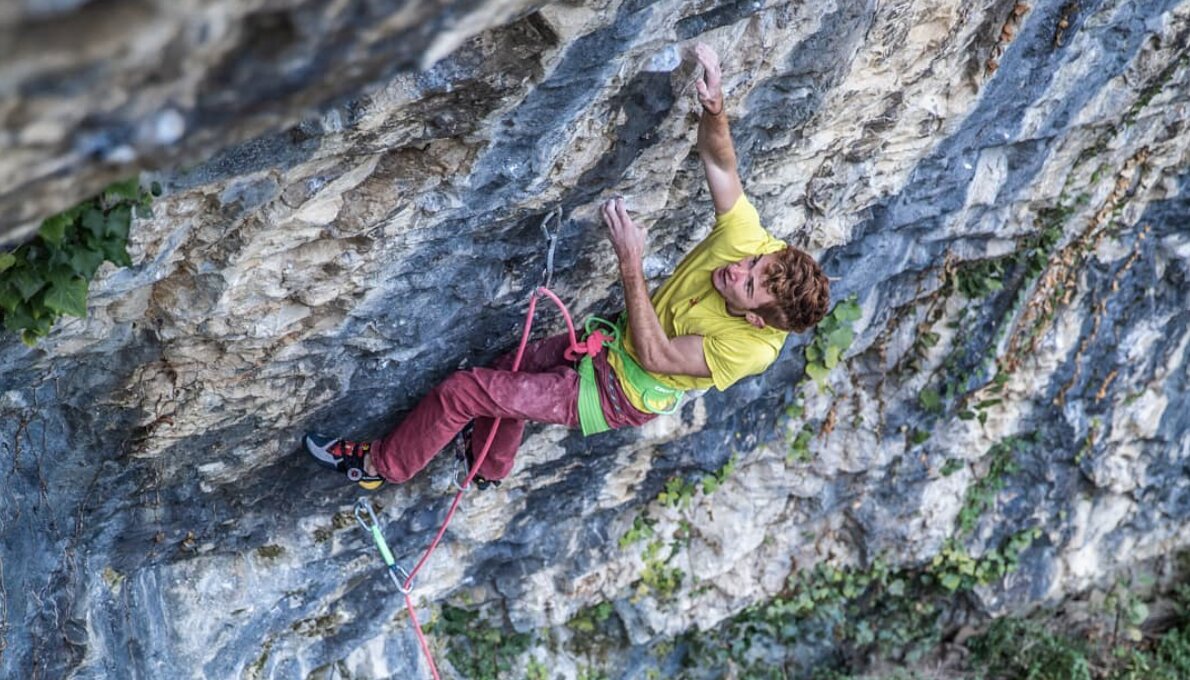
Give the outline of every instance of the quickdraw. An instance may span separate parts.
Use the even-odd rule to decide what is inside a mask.
[[[410,574],[397,564],[381,531],[376,517],[370,503],[366,497],[362,497],[357,500],[354,510],[354,514],[357,521],[364,530],[369,532],[386,565],[390,577],[400,592],[407,594],[411,592],[411,585],[406,585],[406,581],[411,581]]]

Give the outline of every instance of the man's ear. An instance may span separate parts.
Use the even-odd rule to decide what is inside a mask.
[[[766,327],[766,321],[760,316],[753,312],[745,312],[745,319],[752,325],[758,329],[762,329]]]

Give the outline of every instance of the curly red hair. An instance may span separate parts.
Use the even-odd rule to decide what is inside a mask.
[[[774,261],[769,267],[764,285],[775,298],[775,302],[754,310],[768,325],[787,331],[802,332],[816,325],[829,312],[830,296],[830,285],[829,280],[813,257],[796,247],[789,246],[775,254]]]

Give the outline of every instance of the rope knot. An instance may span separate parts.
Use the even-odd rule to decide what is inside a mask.
[[[599,353],[606,344],[614,341],[614,337],[605,334],[599,330],[595,330],[588,335],[583,341],[574,341],[571,347],[564,351],[564,355],[567,360],[572,361],[576,361],[584,355],[592,356],[593,357]]]

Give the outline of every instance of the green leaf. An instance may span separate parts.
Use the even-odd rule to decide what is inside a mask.
[[[922,344],[929,349],[933,347],[940,341],[940,334],[933,332],[926,332],[921,337]]]
[[[48,218],[44,221],[39,229],[39,235],[46,241],[55,245],[61,244],[67,228],[74,221],[71,217],[65,214],[59,214]]]
[[[69,264],[75,273],[89,280],[93,277],[96,271],[104,260],[104,255],[102,252],[85,248],[78,248],[71,253]]]
[[[118,266],[124,267],[132,264],[131,260],[127,253],[124,240],[107,240],[102,245],[102,249],[104,256]]]
[[[829,346],[845,349],[849,347],[853,341],[854,335],[850,327],[841,327],[831,332],[828,338]]]
[[[23,300],[28,300],[34,296],[44,285],[43,279],[26,266],[13,270],[10,280],[20,294]]]
[[[839,363],[840,348],[836,346],[832,345],[827,347],[824,359],[824,364],[827,369],[833,369]]]
[[[116,182],[108,186],[104,192],[104,198],[109,203],[115,203],[121,198],[133,201],[137,200],[140,191],[139,186],[139,177],[134,177],[125,180]]]
[[[76,276],[69,264],[59,264],[57,265],[48,267],[45,276],[46,280],[52,285],[66,285]]]
[[[958,588],[961,583],[961,578],[956,574],[948,573],[941,576],[940,582],[943,587],[952,592],[958,589]]]
[[[106,219],[103,212],[96,207],[92,206],[85,211],[83,215],[82,222],[83,226],[92,234],[97,237],[102,237],[106,229]]]
[[[1130,622],[1136,626],[1142,623],[1149,617],[1149,609],[1145,602],[1134,600],[1131,604],[1128,614]]]
[[[109,237],[115,237],[125,241],[128,235],[132,214],[131,208],[126,205],[121,205],[113,209],[106,217],[104,234]]]
[[[965,467],[965,461],[954,458],[948,458],[940,471],[943,476],[949,476],[962,469]]]
[[[924,388],[919,395],[919,401],[922,407],[927,410],[933,412],[940,410],[941,404],[941,400],[937,391],[931,388]]]
[[[77,277],[64,282],[55,282],[45,298],[45,306],[61,314],[67,314],[80,318],[85,318],[87,309],[86,305],[88,286],[88,282],[84,279]]]
[[[806,373],[820,385],[824,384],[826,378],[829,374],[831,370],[820,364],[811,363],[806,365]]]
[[[14,265],[17,261],[16,257],[11,252],[0,252],[0,272],[4,272]]]
[[[808,363],[818,362],[821,358],[821,352],[816,344],[811,344],[806,346],[805,353],[805,357]]]
[[[862,310],[854,295],[843,302],[838,304],[832,314],[834,316],[840,320],[846,322],[853,322],[859,319],[862,315]]]
[[[4,315],[4,324],[6,329],[14,333],[19,333],[26,328],[34,325],[36,321],[30,313],[29,306],[21,304]]]
[[[14,311],[21,302],[22,298],[13,287],[5,283],[0,285],[0,307],[9,312]]]

